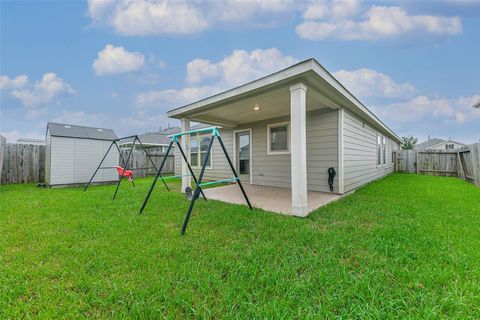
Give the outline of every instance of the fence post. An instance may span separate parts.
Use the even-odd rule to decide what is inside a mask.
[[[418,159],[418,151],[416,151],[415,156],[416,172],[416,174],[419,174],[419,170]]]
[[[474,183],[475,185],[480,187],[480,143],[478,143],[470,145],[470,153],[472,162],[473,172]]]
[[[6,138],[0,135],[0,185],[2,182],[2,173],[4,156],[6,149]]]

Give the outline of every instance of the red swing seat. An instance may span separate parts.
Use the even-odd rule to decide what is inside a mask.
[[[126,170],[123,168],[119,166],[114,166],[114,167],[117,171],[119,176],[122,177],[127,177],[129,181],[133,181],[133,171],[131,170]]]

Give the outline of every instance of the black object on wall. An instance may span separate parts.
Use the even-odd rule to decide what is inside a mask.
[[[328,184],[331,192],[332,191],[333,193],[334,186],[333,188],[334,179],[336,175],[336,172],[334,168],[333,167],[329,167],[331,168],[328,168]]]

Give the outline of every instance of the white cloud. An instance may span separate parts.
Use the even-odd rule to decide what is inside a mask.
[[[381,107],[376,107],[375,111],[379,113],[385,118],[397,123],[407,123],[411,125],[415,122],[434,122],[440,125],[451,124],[465,124],[469,122],[477,124],[480,119],[480,110],[471,107],[474,103],[480,99],[480,95],[454,98],[431,98],[423,95],[404,102],[394,103]]]
[[[321,6],[313,4],[305,11],[304,15],[305,21],[296,27],[297,35],[305,39],[316,40],[331,39],[354,40],[367,40],[396,39],[402,37],[444,37],[453,36],[462,33],[462,24],[459,17],[432,16],[430,15],[409,15],[406,11],[399,7],[389,6],[373,6],[368,9],[364,18],[356,19],[352,17],[339,19],[339,17],[334,15],[331,16],[327,14],[334,9],[335,4],[333,1],[333,5],[322,8]],[[353,13],[355,9],[352,9],[349,14]]]
[[[21,101],[23,105],[29,108],[35,108],[39,105],[47,103],[62,95],[75,94],[75,91],[61,78],[54,73],[45,73],[43,76],[41,81],[37,81],[34,86],[26,89],[16,90],[11,91],[11,95]]]
[[[73,124],[83,124],[85,119],[85,112],[81,111],[77,112],[66,111],[64,110],[60,115],[53,118],[52,122],[64,123]]]
[[[28,83],[29,80],[27,75],[19,75],[13,78],[9,78],[8,76],[0,76],[0,90],[4,90],[19,89],[25,87]]]
[[[125,73],[140,70],[145,64],[145,58],[143,54],[139,52],[129,52],[123,47],[115,47],[109,43],[105,48],[98,53],[98,58],[93,61],[93,68],[96,74],[100,76],[104,75]]]
[[[193,34],[200,33],[213,27],[224,25],[233,25],[243,27],[269,27],[275,25],[279,22],[284,21],[287,15],[293,17],[296,11],[305,6],[292,0],[247,0],[203,1],[183,1],[155,0],[151,1],[133,0],[106,1],[100,0],[89,0],[88,11],[94,25],[101,25],[109,27],[119,34],[126,36],[145,35],[184,34]]]
[[[184,34],[188,34],[200,32],[208,28],[209,23],[197,6],[193,2],[169,1],[129,1],[125,0],[117,1],[89,0],[89,14],[95,24],[104,24],[112,28],[118,33],[125,36],[138,35]]]
[[[276,48],[266,49],[267,50],[257,49],[249,52],[244,50],[234,50],[232,54],[217,62],[213,62],[203,59],[197,59],[190,61],[187,65],[187,81],[189,86],[182,89],[171,89],[156,91],[150,91],[137,95],[136,104],[143,108],[149,106],[159,108],[165,111],[176,106],[184,105],[242,84],[269,74],[287,67],[297,62],[296,58],[284,54]]]
[[[215,24],[220,24],[241,26],[258,27],[270,27],[276,25],[282,18],[295,12],[298,8],[299,3],[291,0],[271,0],[267,1],[261,0],[228,0],[219,2],[214,1],[207,2],[203,9],[211,22]]]
[[[179,90],[175,89],[160,90],[158,91],[154,90],[139,94],[136,99],[137,106],[146,107],[153,106],[162,109],[166,111],[173,107],[190,103],[212,95],[221,91],[220,87],[212,86],[200,86],[198,87],[187,87]]]
[[[304,19],[309,20],[323,19],[327,17],[334,19],[351,16],[359,12],[360,6],[360,1],[356,0],[337,0],[329,1],[325,0],[323,1],[315,1],[310,3],[306,9],[303,14]]]
[[[13,131],[4,132],[0,132],[1,136],[5,137],[8,143],[15,143],[18,139],[22,138],[39,139],[43,139],[46,137],[36,132],[21,132],[17,130],[13,130]]]
[[[350,91],[356,96],[361,97],[376,97],[399,98],[411,98],[415,92],[414,86],[408,83],[398,84],[389,76],[371,69],[362,68],[360,69],[351,71],[341,70],[333,73],[334,76]]]
[[[187,80],[191,83],[199,83],[213,79],[215,79],[218,85],[224,87],[229,87],[236,86],[261,77],[290,66],[299,61],[295,58],[284,54],[276,48],[266,49],[267,50],[257,49],[249,52],[245,50],[234,50],[232,54],[226,57],[222,61],[212,63],[208,60],[196,59],[187,64]]]

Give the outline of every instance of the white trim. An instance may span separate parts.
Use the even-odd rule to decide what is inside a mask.
[[[305,90],[303,91],[307,91],[307,86],[302,83],[300,83],[290,86],[290,92],[300,89]]]
[[[382,167],[386,167],[387,165],[386,157],[387,155],[386,145],[387,141],[387,137],[386,137],[382,135]]]
[[[267,124],[267,155],[281,155],[290,154],[291,144],[291,142],[290,121],[285,121],[283,122]],[[287,150],[285,151],[271,151],[270,148],[270,128],[272,128],[279,127],[287,125]]]
[[[382,167],[382,143],[381,145],[382,140],[382,136],[380,133],[376,132],[376,154],[375,161],[377,169]],[[378,149],[380,145],[380,164],[379,162],[378,155]],[[380,144],[379,143],[379,138],[380,140]]]
[[[201,151],[200,142],[200,138],[204,137],[208,137],[209,135],[205,133],[202,133],[196,132],[195,135],[197,141],[198,147],[198,153],[199,157],[197,157],[197,165],[193,166],[191,162],[191,148],[190,151],[190,164],[193,170],[194,169],[200,169],[202,168],[201,157],[202,152]],[[212,170],[214,165],[213,162],[213,145],[210,151],[210,157],[209,155],[210,162],[210,166],[206,166],[205,169],[208,170]],[[190,147],[190,140],[192,136],[191,134],[187,134],[189,135],[184,135],[183,137],[187,137],[188,136],[188,144]],[[210,138],[212,137],[210,134]]]
[[[344,193],[344,130],[343,132],[344,126],[344,109],[342,108],[338,110],[338,191],[339,195]]]
[[[240,176],[239,169],[237,166],[237,157],[236,134],[239,133],[245,132],[249,132],[250,146],[250,151],[249,149],[250,157],[249,172],[250,172],[249,176],[250,184],[253,184],[253,152],[253,143],[252,128],[246,128],[244,129],[234,130],[233,133],[233,161],[237,172]]]

